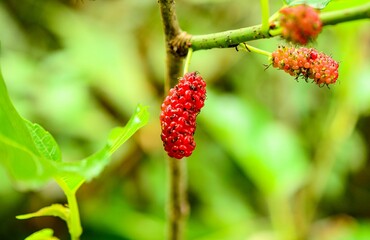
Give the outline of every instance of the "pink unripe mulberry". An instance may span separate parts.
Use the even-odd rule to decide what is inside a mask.
[[[178,84],[170,90],[169,94],[165,99],[161,107],[161,112],[160,119],[162,132],[161,137],[165,151],[167,152],[170,157],[180,159],[191,155],[196,146],[193,135],[194,135],[196,127],[196,118],[204,104],[206,97],[206,84],[202,77],[195,72],[185,74],[180,80]]]
[[[318,35],[322,29],[322,23],[319,16],[318,12],[313,8],[309,6],[305,5],[296,5],[298,6],[287,7],[280,10],[281,17],[280,18],[280,26],[282,29],[282,37],[292,42],[304,45],[310,41],[316,39]]]
[[[293,76],[297,78],[302,77],[306,80],[309,78],[311,79],[319,85],[327,85],[335,83],[338,77],[338,70],[339,64],[329,56],[317,51],[316,49],[303,47],[299,48],[289,47],[279,47],[276,51],[272,53],[272,63],[273,67],[281,69]]]

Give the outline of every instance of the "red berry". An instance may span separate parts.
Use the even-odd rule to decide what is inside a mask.
[[[309,6],[305,5],[296,5],[298,6],[287,7],[280,10],[281,16],[280,21],[280,25],[282,29],[282,37],[290,41],[304,45],[308,42],[315,39],[322,30],[322,23],[319,16],[318,12],[313,8]]]
[[[202,77],[195,72],[185,74],[180,80],[178,84],[170,90],[169,94],[165,99],[161,107],[161,112],[160,119],[162,132],[161,137],[165,151],[167,152],[170,157],[179,159],[190,156],[195,148],[196,145],[193,137],[196,127],[196,118],[204,104],[206,97],[206,84]]]
[[[272,53],[272,63],[273,67],[281,69],[293,76],[297,77],[295,78],[303,77],[307,80],[309,78],[313,79],[318,85],[326,85],[335,83],[338,77],[338,70],[339,64],[329,56],[325,55],[324,53],[320,53],[316,50],[312,48],[304,48],[306,47],[297,48],[279,47],[276,51]]]
[[[317,55],[318,56],[316,51],[312,51],[310,54],[310,58],[313,60],[316,60],[317,59]]]

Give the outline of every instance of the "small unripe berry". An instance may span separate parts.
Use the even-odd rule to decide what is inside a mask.
[[[280,10],[281,15],[280,20],[280,26],[282,29],[282,37],[292,42],[304,45],[310,41],[316,39],[318,35],[322,29],[322,23],[319,16],[318,12],[313,8],[309,6],[305,5],[296,5],[298,6],[287,7]]]
[[[309,78],[311,79],[319,85],[327,85],[335,83],[338,77],[338,70],[339,64],[329,56],[328,56],[323,53],[319,53],[316,49],[303,47],[299,48],[289,47],[279,47],[276,51],[272,53],[272,63],[273,67],[281,69],[293,76],[297,78],[302,77],[307,80]]]
[[[180,80],[178,84],[170,90],[169,94],[165,99],[161,107],[161,112],[160,119],[162,132],[161,137],[165,151],[167,152],[170,157],[180,159],[191,155],[196,146],[193,135],[194,135],[196,127],[196,118],[204,104],[206,97],[206,84],[202,77],[195,72],[185,74]]]

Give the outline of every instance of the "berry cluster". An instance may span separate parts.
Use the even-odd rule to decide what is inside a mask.
[[[311,7],[306,5],[298,5],[291,7],[287,7],[280,10],[281,16],[280,21],[280,25],[282,29],[282,37],[290,41],[304,45],[308,42],[315,39],[322,30],[322,23],[320,19],[319,15],[317,11]]]
[[[307,80],[308,78],[313,79],[313,81],[320,85],[326,85],[335,83],[338,77],[338,70],[339,64],[329,56],[326,55],[312,48],[307,48],[303,47],[299,48],[289,47],[279,47],[276,51],[272,53],[272,63],[273,67],[281,69],[293,76],[297,78],[301,76]]]
[[[179,159],[190,156],[195,147],[194,135],[196,127],[196,118],[204,104],[206,96],[206,84],[202,77],[195,72],[184,74],[176,86],[170,90],[169,94],[165,99],[161,107],[161,113],[160,118],[162,131],[161,136],[164,148],[170,157]]]

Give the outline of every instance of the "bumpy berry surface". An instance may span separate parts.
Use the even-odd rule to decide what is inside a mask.
[[[315,39],[322,30],[322,23],[320,19],[319,15],[317,11],[311,7],[306,5],[298,5],[296,6],[284,8],[280,10],[281,16],[280,21],[280,25],[282,28],[282,37],[290,41],[304,45],[308,42]]]
[[[202,77],[195,72],[184,74],[176,86],[170,90],[169,94],[165,99],[161,107],[161,112],[160,119],[162,132],[161,137],[165,151],[167,152],[170,157],[180,159],[191,155],[196,145],[193,137],[196,127],[196,118],[204,104],[206,97],[206,84]]]
[[[327,85],[335,83],[338,77],[338,70],[339,64],[329,56],[317,51],[316,49],[303,47],[299,48],[287,47],[279,47],[276,51],[272,53],[272,63],[273,67],[281,69],[293,76],[297,77],[302,77],[307,80],[308,78],[313,79],[313,81],[320,85]]]

